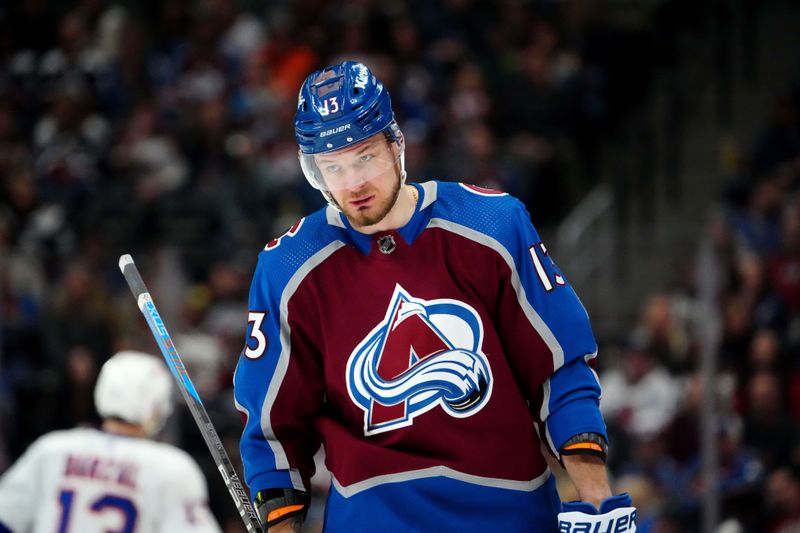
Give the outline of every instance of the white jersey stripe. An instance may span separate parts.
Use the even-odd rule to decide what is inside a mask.
[[[422,210],[426,208],[434,202],[437,198],[438,187],[436,181],[430,181],[419,184],[423,190],[424,194],[423,201],[419,209]]]
[[[336,490],[346,498],[381,485],[434,477],[443,477],[483,486],[517,491],[532,492],[543,485],[551,475],[549,468],[545,468],[544,472],[532,480],[526,481],[509,480],[505,479],[484,477],[465,473],[443,466],[434,466],[429,468],[373,477],[344,487],[336,478],[332,476],[332,482]]]
[[[326,219],[329,225],[345,229],[345,226],[341,219],[341,215],[339,210],[330,205],[326,207]]]

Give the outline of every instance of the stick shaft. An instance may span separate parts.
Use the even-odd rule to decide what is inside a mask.
[[[125,278],[173,376],[207,445],[223,479],[249,532],[254,533],[262,533],[264,529],[250,501],[246,490],[241,482],[197,392],[166,328],[131,256],[126,254],[120,257],[119,266]]]

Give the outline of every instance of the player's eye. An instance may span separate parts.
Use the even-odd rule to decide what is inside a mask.
[[[337,173],[341,171],[341,165],[335,164],[331,164],[324,167],[326,173],[329,174],[333,174]]]
[[[361,163],[365,163],[371,160],[374,156],[371,154],[364,154],[360,156],[359,160]]]

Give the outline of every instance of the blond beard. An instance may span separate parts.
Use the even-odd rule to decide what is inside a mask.
[[[360,211],[356,208],[352,213],[342,207],[343,212],[353,226],[358,227],[370,226],[378,223],[385,218],[397,202],[401,188],[400,180],[396,180],[391,194],[381,203],[370,210]],[[363,196],[362,191],[352,196],[356,197]]]

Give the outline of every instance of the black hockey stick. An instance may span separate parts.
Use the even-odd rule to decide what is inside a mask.
[[[174,344],[164,324],[131,256],[127,254],[120,257],[119,266],[146,320],[166,362],[185,400],[222,476],[248,531],[252,533],[261,533],[265,531],[250,501],[246,491],[233,467],[228,455],[189,376]]]

